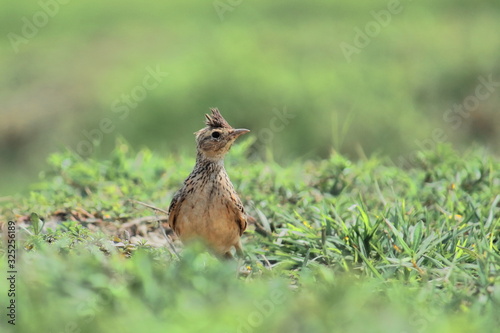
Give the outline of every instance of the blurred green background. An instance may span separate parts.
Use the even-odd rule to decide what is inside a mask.
[[[496,153],[500,152],[500,87],[494,84],[480,88],[482,80],[500,82],[500,2],[493,0],[465,1],[355,1],[167,1],[147,3],[115,1],[43,1],[4,2],[0,3],[0,27],[2,31],[0,62],[0,194],[5,195],[21,191],[44,167],[47,154],[67,147],[78,151],[85,157],[91,154],[105,158],[119,135],[136,147],[147,146],[162,154],[194,150],[193,132],[202,127],[203,114],[216,105],[233,126],[250,128],[257,139],[257,152],[271,146],[275,158],[282,162],[301,157],[312,158],[325,156],[334,149],[353,158],[374,153],[389,155],[398,164],[410,161],[412,152],[445,141],[463,147],[477,141]],[[459,113],[451,111],[452,106],[469,103],[468,109]],[[358,49],[346,58],[346,44]],[[478,86],[482,97],[474,100]]]

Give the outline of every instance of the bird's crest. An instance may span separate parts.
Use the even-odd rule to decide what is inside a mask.
[[[226,128],[230,129],[232,128],[228,123],[222,116],[217,108],[211,108],[212,115],[205,114],[206,120],[205,124],[209,127],[216,128]]]

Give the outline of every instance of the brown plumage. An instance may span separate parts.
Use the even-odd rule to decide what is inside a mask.
[[[217,254],[232,258],[231,247],[235,248],[238,255],[243,255],[240,238],[247,226],[247,217],[242,204],[224,168],[224,156],[229,150],[234,141],[240,136],[250,131],[246,129],[235,129],[231,127],[215,107],[210,115],[206,115],[206,127],[196,132],[197,152],[196,164],[192,172],[184,182],[182,187],[174,196],[169,208],[169,224],[184,243],[194,239],[201,239]]]

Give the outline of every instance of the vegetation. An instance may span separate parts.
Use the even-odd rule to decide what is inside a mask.
[[[445,146],[418,153],[413,169],[404,169],[378,157],[354,162],[334,152],[326,159],[314,161],[298,160],[285,166],[275,163],[269,151],[265,162],[247,157],[253,142],[251,137],[233,148],[226,160],[228,171],[248,210],[271,236],[259,234],[252,225],[243,239],[247,257],[239,262],[219,261],[196,244],[182,249],[174,241],[179,257],[162,236],[157,224],[163,217],[130,199],[165,208],[194,163],[193,155],[160,157],[147,149],[135,152],[121,139],[106,161],[85,159],[68,150],[48,157],[49,167],[28,195],[1,202],[0,221],[17,221],[17,332],[136,332],[141,331],[200,332],[492,332],[499,327],[500,285],[500,163],[479,148],[460,154]],[[1,332],[15,332],[2,315]],[[7,271],[6,249],[2,248],[1,269]],[[7,290],[9,281],[3,278],[0,282],[2,293]]]
[[[132,2],[39,0],[0,2],[0,48],[0,97],[2,101],[0,129],[0,269],[10,279],[0,278],[0,332],[323,332],[492,332],[500,328],[500,164],[499,95],[500,2],[496,0],[343,1],[237,0]],[[250,136],[233,148],[226,160],[228,171],[248,211],[258,222],[243,235],[246,257],[239,261],[218,261],[198,243],[184,248],[170,231],[163,212],[150,210],[138,201],[166,210],[174,193],[194,166],[193,137],[209,107],[218,107],[233,126],[252,129]],[[10,263],[8,242],[15,222],[18,251],[15,264]],[[16,300],[16,327],[8,323],[9,301]],[[14,284],[17,295],[4,297]]]
[[[61,3],[59,10],[42,26],[44,11],[39,1],[0,1],[0,28],[4,33],[0,41],[0,86],[3,118],[0,124],[0,173],[10,175],[1,181],[0,196],[18,192],[34,182],[46,156],[65,147],[80,148],[84,157],[92,149],[105,158],[113,148],[115,135],[123,135],[136,149],[144,145],[163,153],[181,152],[192,147],[192,133],[200,128],[203,113],[217,106],[231,124],[259,132],[273,125],[276,110],[294,115],[273,137],[265,146],[272,146],[277,160],[284,163],[299,156],[328,158],[331,147],[352,159],[374,151],[393,158],[449,141],[457,147],[468,147],[471,141],[483,143],[496,153],[500,153],[499,108],[500,102],[498,54],[500,1],[421,0],[417,1],[362,0],[348,1],[237,0],[134,2],[88,0],[84,2],[55,0],[43,0],[42,3]],[[497,84],[480,91],[483,98],[470,110],[450,116],[447,112],[475,94],[481,78],[490,78]],[[6,34],[13,33],[22,36],[27,22],[40,22],[35,34],[15,48]],[[151,70],[163,73],[157,83],[150,79],[145,97],[140,89]],[[440,141],[427,142],[436,127],[444,132]],[[348,58],[342,48],[343,43],[360,48]],[[220,16],[214,4],[226,3],[231,7]],[[390,3],[399,3],[398,12],[387,17]],[[375,30],[364,40],[357,36],[368,27]],[[112,122],[101,130],[103,118]],[[373,13],[387,13],[382,21]],[[89,149],[83,142],[97,144]]]

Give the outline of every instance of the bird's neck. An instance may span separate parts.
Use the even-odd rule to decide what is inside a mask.
[[[202,153],[198,151],[196,159],[196,168],[199,169],[209,170],[214,171],[222,169],[224,169],[224,158],[218,158],[220,157],[215,158],[209,157]]]

